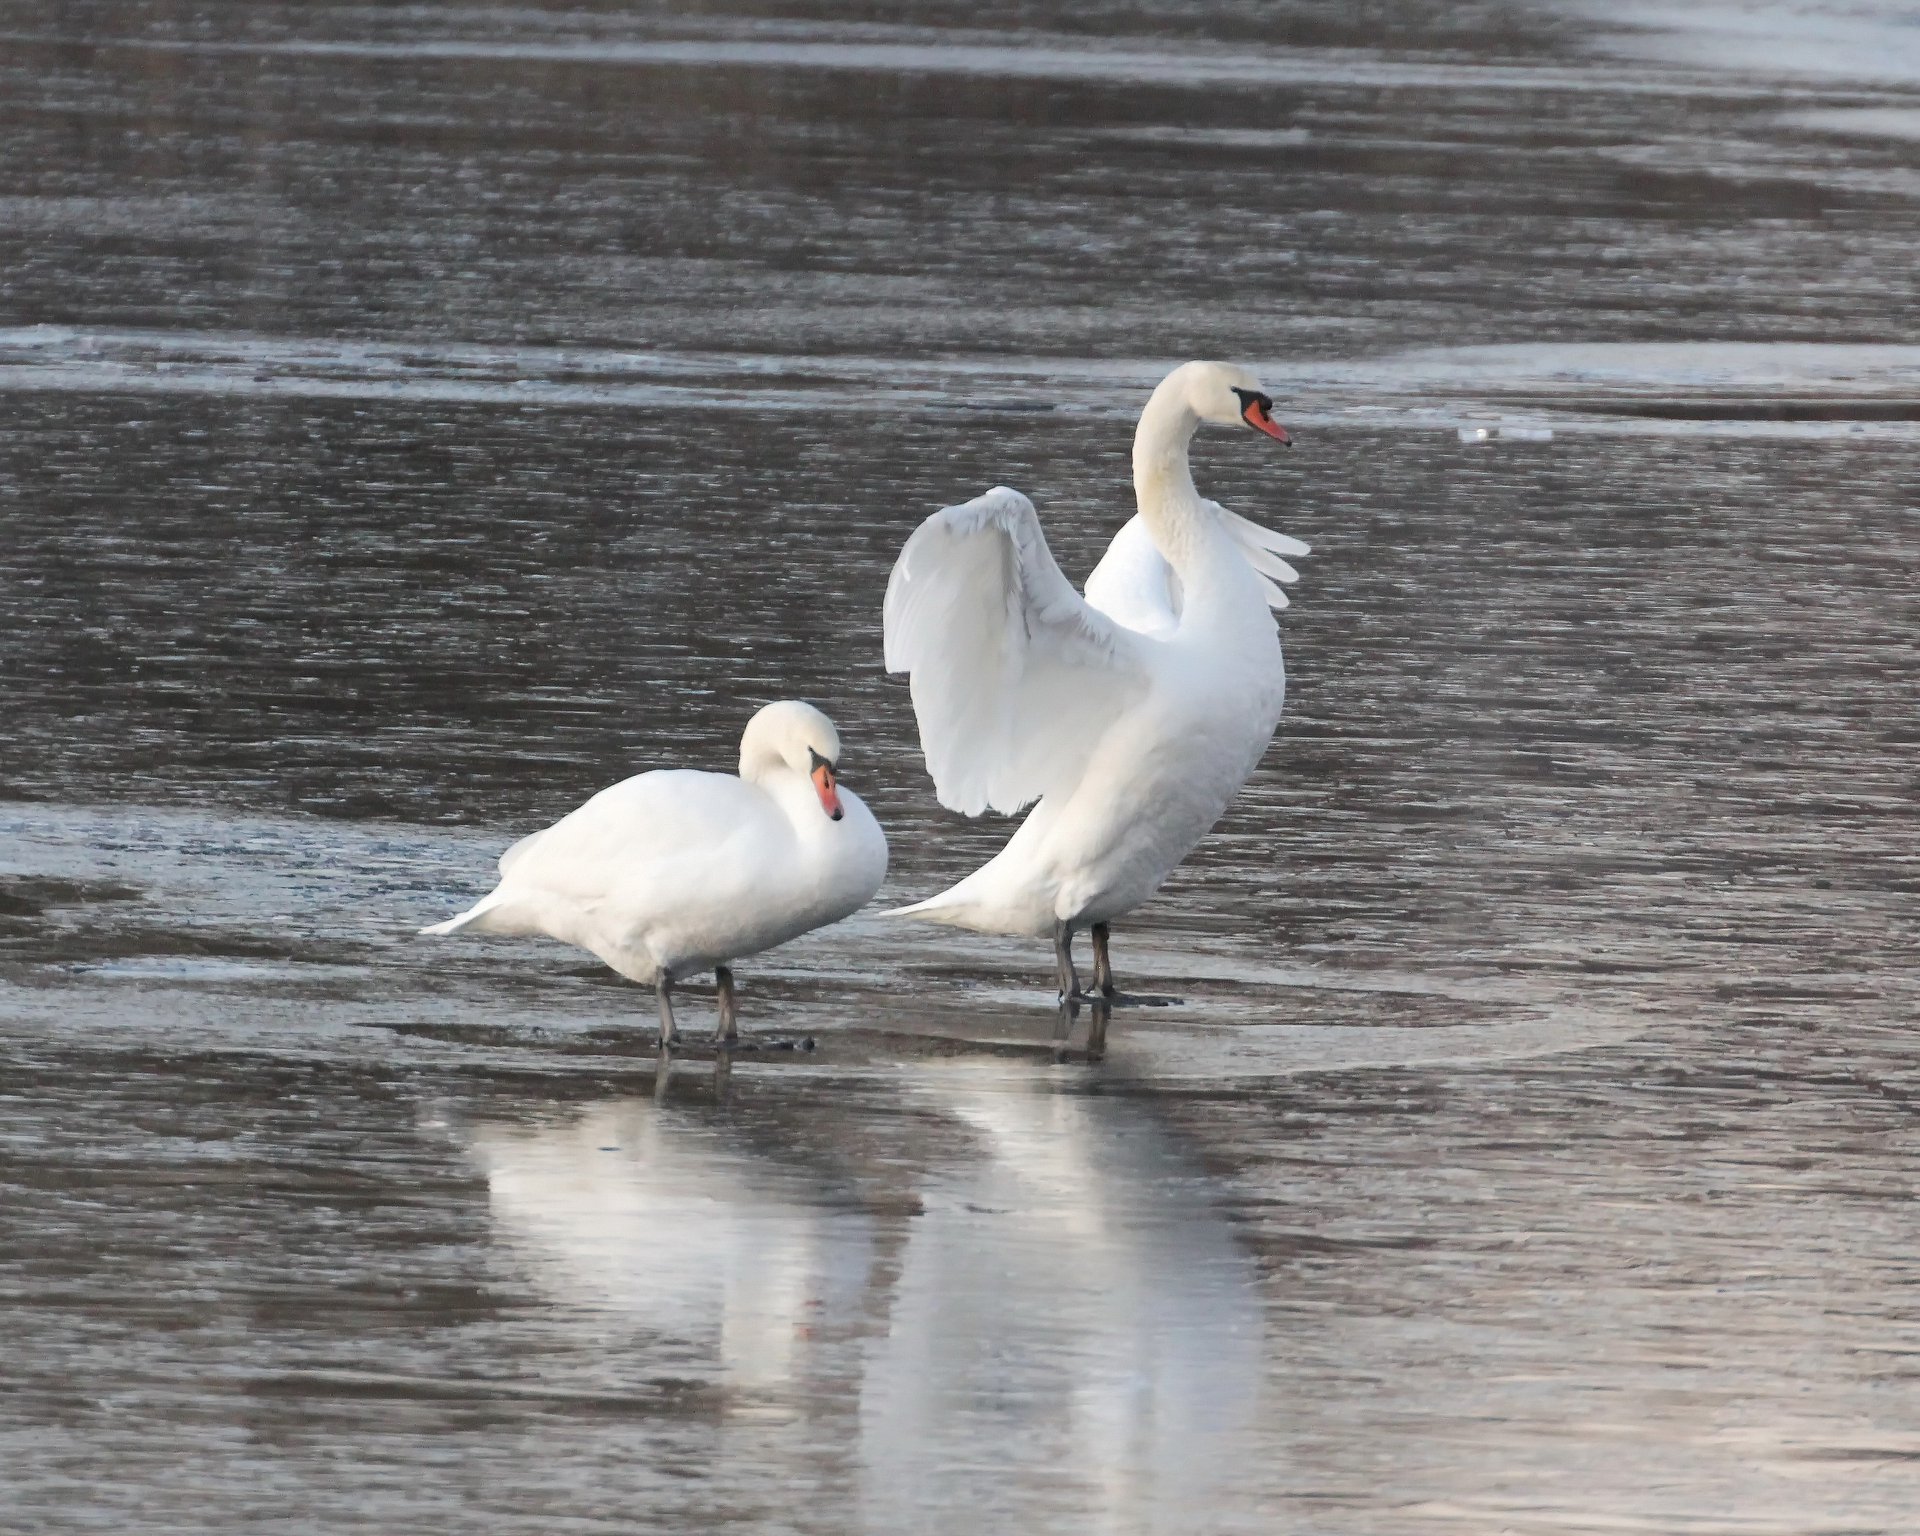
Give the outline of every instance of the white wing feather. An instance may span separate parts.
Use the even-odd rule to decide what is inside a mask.
[[[1220,517],[1222,525],[1237,543],[1248,563],[1262,578],[1262,585],[1270,607],[1281,611],[1289,606],[1289,599],[1280,584],[1296,581],[1299,573],[1283,556],[1302,557],[1310,554],[1310,546],[1301,540],[1274,531],[1232,512],[1216,502],[1203,503]]]
[[[520,838],[501,854],[498,861],[498,870],[502,876],[506,875],[514,865],[525,857],[537,841],[543,837],[550,828],[543,828]]]
[[[1160,639],[1178,628],[1182,602],[1179,578],[1153,543],[1142,516],[1137,514],[1118,533],[1085,585],[1088,602],[1127,627]],[[1228,510],[1216,502],[1203,502],[1218,518],[1250,566],[1262,577],[1262,590],[1271,608],[1286,609],[1290,602],[1280,584],[1298,580],[1298,572],[1283,556],[1301,557],[1311,553],[1305,542],[1266,528]]]
[[[723,865],[726,845],[734,839],[767,841],[772,835],[765,819],[772,814],[766,797],[734,776],[688,769],[661,769],[630,777],[602,790],[549,827],[520,839],[501,858],[502,888],[533,888],[591,907],[625,885],[647,886],[675,861],[688,858]]]
[[[1179,578],[1153,542],[1143,517],[1137,513],[1116,535],[1084,586],[1088,603],[1130,629],[1161,639],[1178,629],[1182,601]]]
[[[1056,788],[1077,782],[1104,729],[1146,690],[1144,639],[1087,603],[1063,575],[1047,546],[1031,501],[1017,491],[998,486],[972,502],[929,516],[909,540],[892,570],[884,607],[885,663],[889,672],[908,672],[927,767],[942,805],[969,815],[991,808],[1009,814]]]

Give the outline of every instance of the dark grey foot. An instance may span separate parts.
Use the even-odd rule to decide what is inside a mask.
[[[818,1047],[812,1035],[774,1036],[754,1034],[727,1039],[687,1037],[683,1036],[663,1046],[663,1050],[677,1059],[707,1059],[788,1053],[810,1053]]]
[[[730,1055],[794,1053],[810,1053],[818,1047],[812,1035],[788,1036],[769,1036],[755,1035],[748,1037],[736,1037],[729,1041],[716,1043],[718,1049]]]
[[[1153,1007],[1184,1006],[1185,999],[1168,995],[1126,993],[1116,989],[1099,995],[1098,1000],[1110,1007]]]

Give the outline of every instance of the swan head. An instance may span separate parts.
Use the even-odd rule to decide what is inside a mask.
[[[768,773],[784,767],[811,780],[823,810],[834,821],[842,820],[843,812],[837,791],[837,762],[842,747],[833,723],[816,707],[794,699],[769,704],[758,711],[749,722],[742,737],[739,776],[750,782],[759,782]]]
[[[1244,425],[1290,447],[1291,439],[1285,428],[1272,417],[1273,401],[1250,371],[1237,365],[1198,360],[1182,365],[1165,379],[1160,389],[1176,388],[1191,411],[1203,421],[1229,426]]]

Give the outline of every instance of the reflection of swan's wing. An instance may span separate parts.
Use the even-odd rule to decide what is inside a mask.
[[[1143,517],[1137,513],[1117,534],[1084,586],[1087,602],[1122,625],[1157,638],[1171,633],[1178,626],[1182,599],[1178,578],[1152,541]]]
[[[662,1376],[708,1380],[725,1389],[724,1413],[752,1430],[711,1440],[713,1484],[750,1492],[806,1486],[846,1515],[838,1528],[875,1535],[932,1529],[1192,1532],[1196,1510],[1244,1482],[1266,1372],[1260,1277],[1211,1198],[1213,1182],[1138,1099],[1012,1090],[955,1068],[920,1079],[911,1125],[866,1107],[797,1095],[745,1136],[741,1122],[680,1117],[642,1100],[586,1106],[559,1122],[475,1123],[468,1132],[471,1156],[486,1171],[492,1223],[503,1252],[556,1303],[542,1323],[577,1336],[580,1374],[612,1391]]]
[[[909,673],[925,759],[942,804],[970,815],[988,808],[1011,813],[1050,791],[1076,783],[1104,728],[1144,690],[1147,666],[1141,637],[1088,604],[1066,579],[1048,549],[1031,501],[1016,491],[1000,486],[973,501],[930,516],[909,539],[894,567],[885,600],[885,662],[889,671]]]
[[[903,1258],[887,1332],[871,1343],[862,1396],[863,1511],[867,1530],[913,1530],[920,1509],[966,1501],[980,1530],[1036,1529],[1050,1510],[1072,1508],[1078,1530],[1188,1531],[1204,1497],[1238,1478],[1263,1384],[1263,1321],[1257,1271],[1206,1195],[1207,1179],[1135,1103],[1119,1099],[969,1089],[957,1083],[940,1108],[976,1133],[982,1155],[932,1181]],[[982,1480],[973,1468],[990,1445],[996,1476]]]

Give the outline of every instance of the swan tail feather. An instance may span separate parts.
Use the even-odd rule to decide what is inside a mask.
[[[960,927],[975,927],[977,923],[976,903],[969,898],[954,899],[954,893],[950,890],[917,903],[886,910],[877,915],[883,918],[900,918]]]
[[[936,896],[916,903],[884,910],[876,915],[882,918],[899,918],[925,916],[945,904],[942,897]]]
[[[467,910],[443,922],[423,927],[415,931],[420,935],[447,935],[459,932],[475,924],[502,902],[501,892],[494,891]]]

